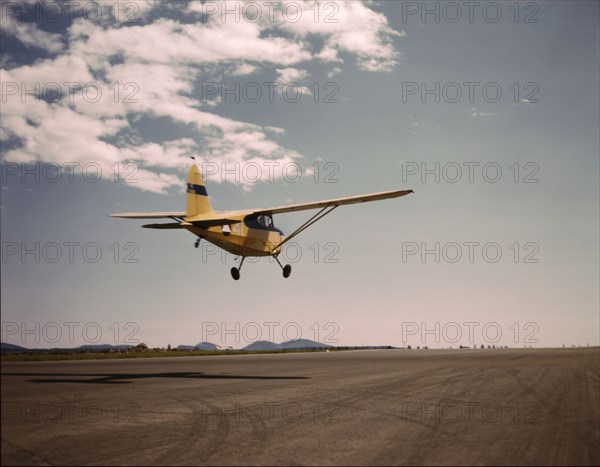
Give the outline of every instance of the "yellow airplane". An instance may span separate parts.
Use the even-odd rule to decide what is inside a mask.
[[[238,280],[243,262],[246,257],[272,256],[283,270],[283,275],[286,279],[291,273],[291,265],[282,266],[278,259],[282,246],[310,226],[341,205],[352,204],[394,198],[413,193],[413,190],[397,190],[321,201],[269,208],[250,209],[237,211],[213,211],[201,173],[195,164],[191,166],[187,186],[187,211],[167,212],[129,213],[111,214],[112,217],[139,219],[173,219],[174,223],[147,224],[141,227],[156,229],[186,229],[198,237],[195,243],[196,249],[203,238],[228,252],[241,257],[239,267],[233,267],[230,272],[234,280]],[[312,209],[320,209],[318,212],[287,237],[273,223],[272,215]]]

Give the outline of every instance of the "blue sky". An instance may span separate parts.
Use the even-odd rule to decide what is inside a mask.
[[[230,2],[194,3],[124,2],[116,12],[109,3],[81,3],[77,10],[60,3],[17,2],[10,8],[2,4],[1,219],[2,251],[2,341],[33,347],[95,343],[195,344],[205,339],[223,346],[243,347],[258,337],[278,342],[299,336],[333,344],[449,347],[463,345],[553,346],[599,344],[599,8],[596,2],[486,2],[470,11],[468,3],[412,2]],[[203,169],[214,209],[222,210],[272,206],[394,189],[414,189],[413,196],[339,209],[298,237],[284,255],[294,268],[290,279],[283,279],[277,265],[267,259],[245,263],[238,283],[228,276],[234,260],[205,244],[196,250],[189,232],[141,230],[142,221],[109,218],[113,212],[185,210],[184,183],[192,154]],[[311,213],[278,215],[275,223],[289,234]]]

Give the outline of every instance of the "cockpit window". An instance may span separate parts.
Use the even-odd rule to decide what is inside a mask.
[[[273,225],[273,221],[271,216],[267,215],[260,215],[257,217],[257,221],[260,226],[269,228],[274,226]]]
[[[263,214],[259,215],[251,215],[246,217],[245,220],[246,225],[251,228],[255,228],[267,230],[280,231],[274,225],[273,219],[271,215]]]
[[[265,227],[272,227],[273,225],[272,217],[267,215],[262,215],[258,217],[258,220],[259,224]]]

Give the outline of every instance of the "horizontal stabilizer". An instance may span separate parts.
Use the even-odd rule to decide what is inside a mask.
[[[176,222],[178,223],[165,223],[151,224],[147,224],[142,226],[143,228],[158,229],[182,229],[185,227],[181,225],[183,224]]]
[[[196,227],[205,228],[228,225],[236,224],[242,221],[238,219],[231,219],[223,218],[221,219],[211,219],[192,221],[187,220],[184,224],[190,224]]]
[[[128,213],[110,214],[111,217],[125,218],[136,219],[151,219],[166,218],[181,217],[185,217],[186,213],[181,211],[175,212],[157,212],[135,213]]]

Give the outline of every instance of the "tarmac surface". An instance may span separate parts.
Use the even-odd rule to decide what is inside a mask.
[[[600,465],[600,351],[599,347],[562,349],[450,350],[375,350],[338,352],[80,361],[2,363],[1,387],[2,405],[1,459],[2,465],[159,465],[282,464],[409,465],[485,464]]]

